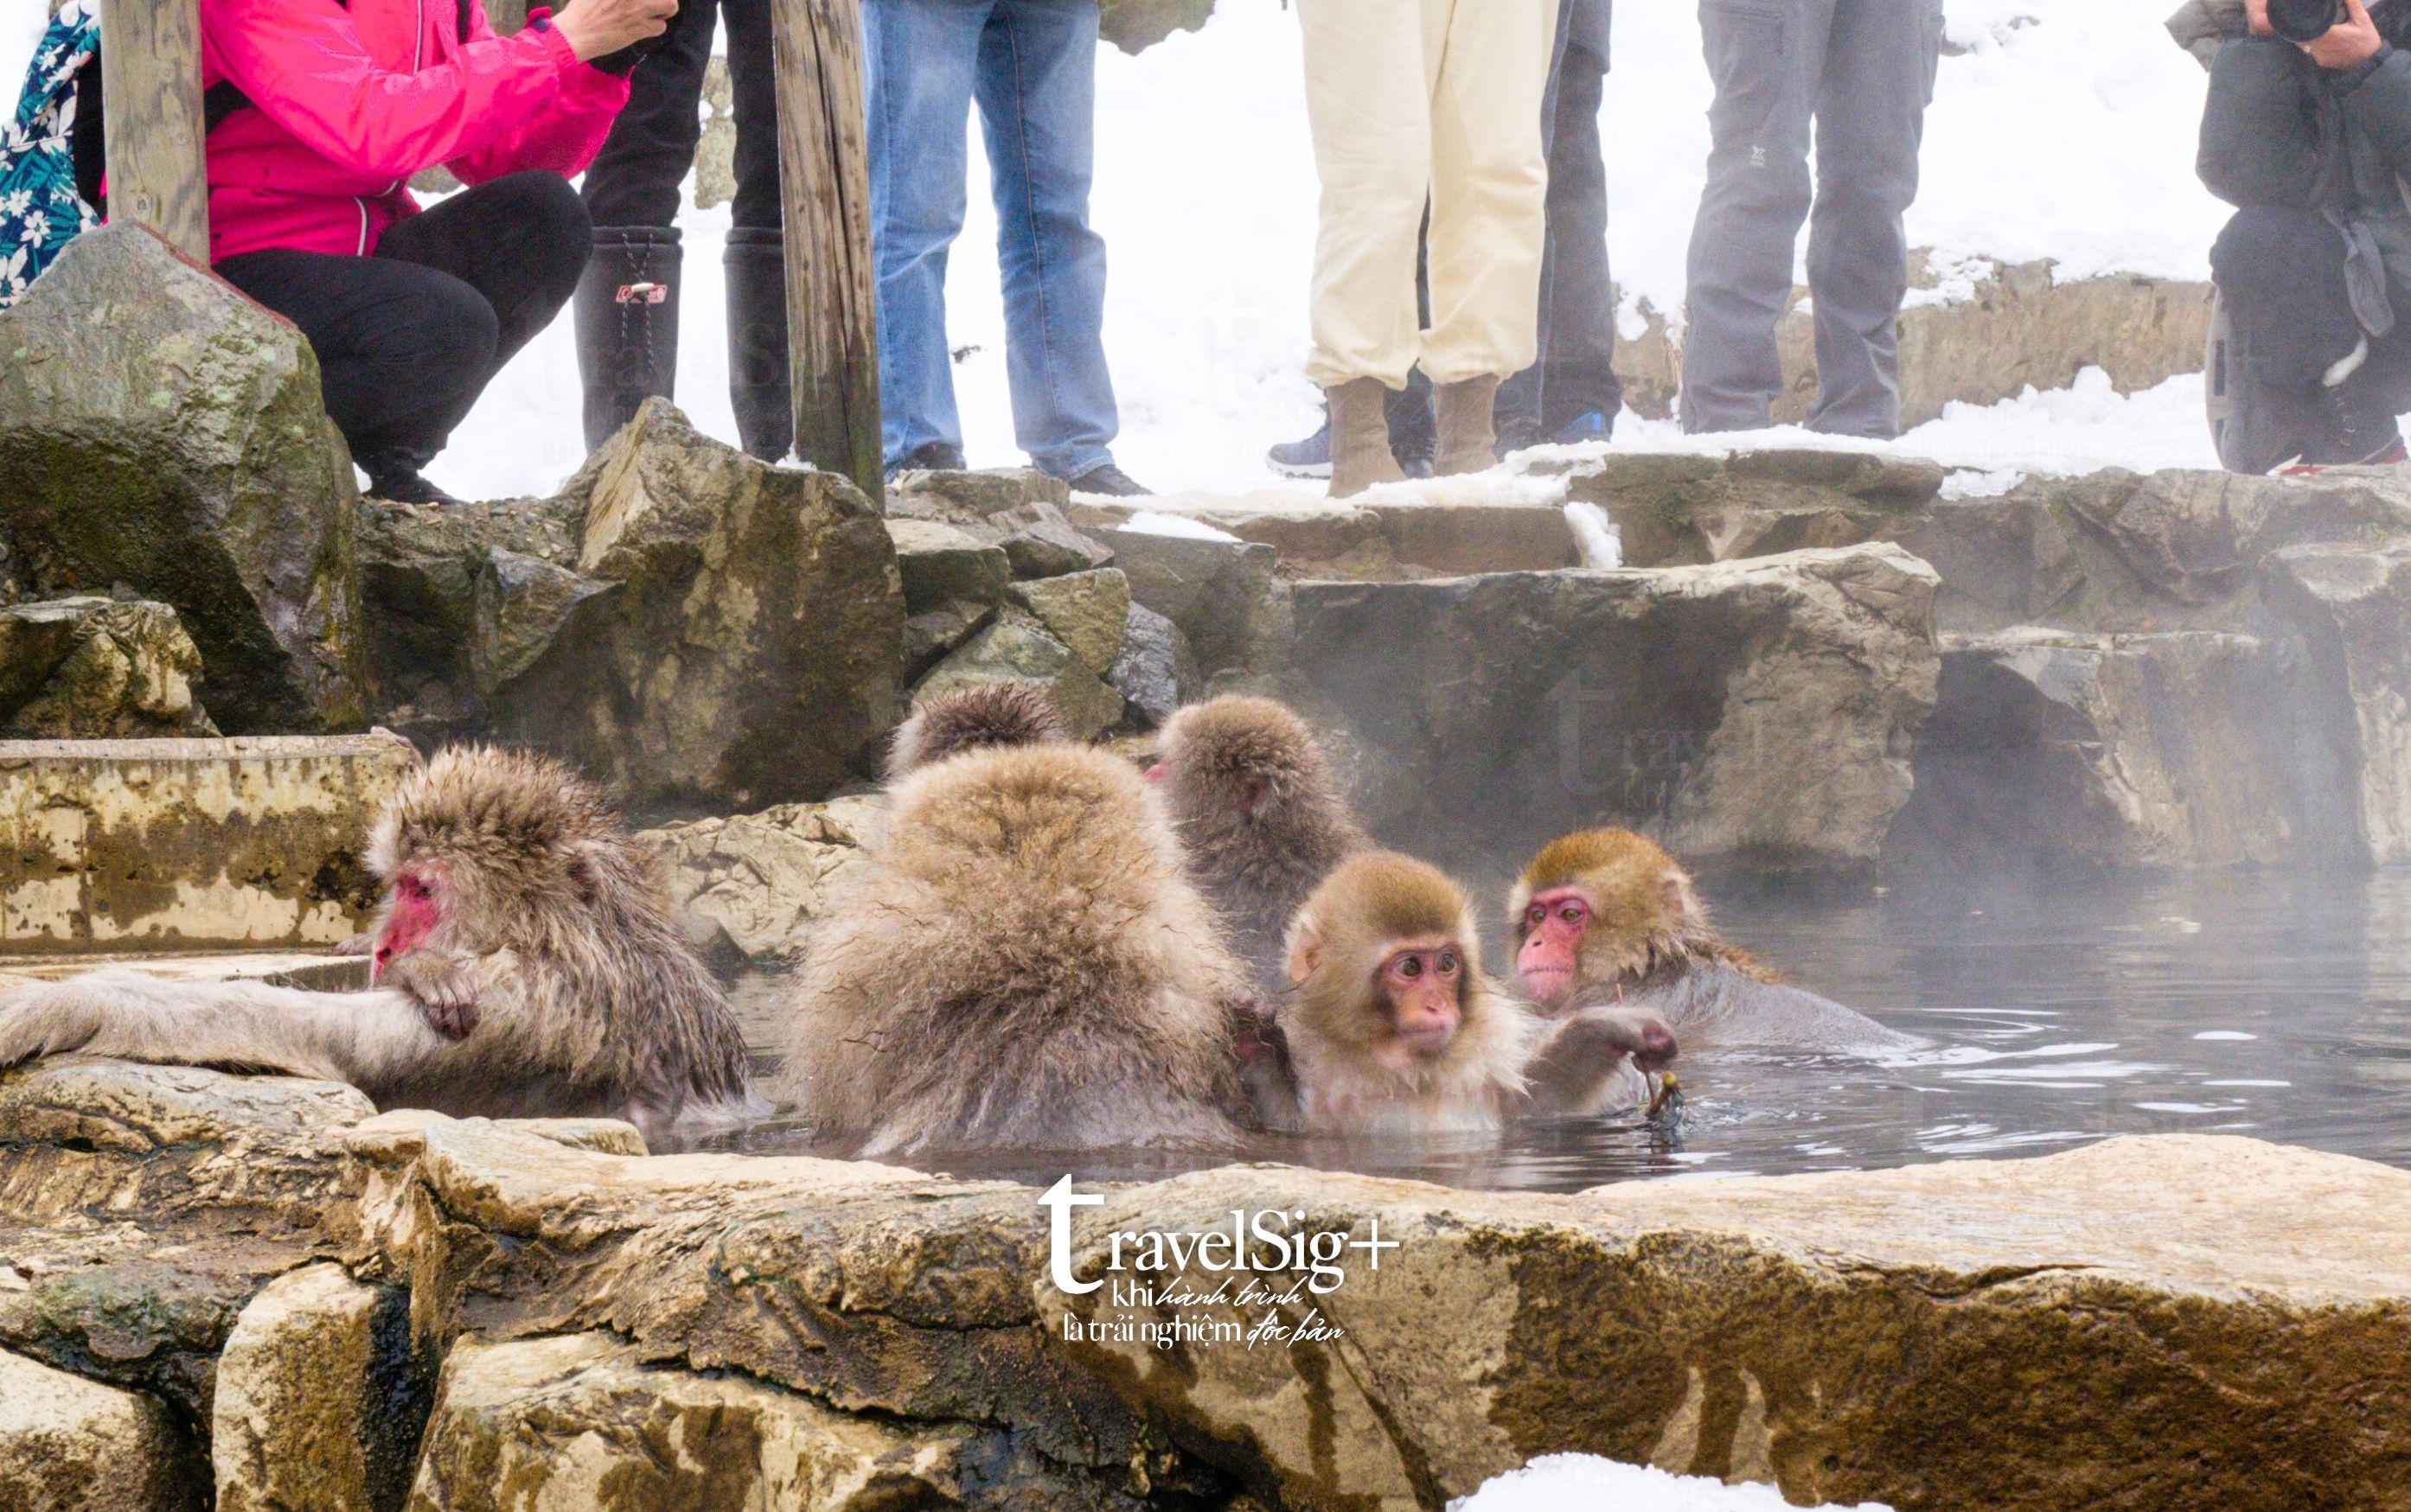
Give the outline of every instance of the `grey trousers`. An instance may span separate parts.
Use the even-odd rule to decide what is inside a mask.
[[[1813,300],[1820,392],[1806,419],[1812,429],[1886,438],[1898,429],[1897,313],[1907,287],[1906,211],[1916,196],[1924,109],[1931,101],[1942,32],[1942,0],[1701,0],[1705,53],[1716,89],[1707,183],[1689,246],[1682,406],[1684,429],[1694,432],[1765,428],[1782,382],[1775,332],[1790,291],[1796,242],[1804,219],[1809,223],[1808,284]],[[1811,130],[1817,161],[1812,210]]]

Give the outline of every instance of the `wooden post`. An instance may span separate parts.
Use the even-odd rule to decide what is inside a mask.
[[[772,0],[787,293],[788,340],[796,455],[819,468],[848,474],[875,501],[881,499],[883,479],[859,0]]]
[[[101,0],[99,10],[103,50],[107,191],[110,220],[144,224],[187,257],[206,266],[210,258],[203,142],[205,128],[197,0]]]
[[[483,7],[490,25],[498,36],[511,36],[525,28],[529,0],[485,0]]]

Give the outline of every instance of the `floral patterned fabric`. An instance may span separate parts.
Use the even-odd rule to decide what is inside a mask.
[[[76,106],[75,77],[95,55],[99,39],[96,13],[88,0],[67,0],[37,47],[13,121],[0,123],[0,309],[16,301],[74,236],[99,224],[97,214],[78,195],[70,141]]]

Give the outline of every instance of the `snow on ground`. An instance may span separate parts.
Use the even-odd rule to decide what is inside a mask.
[[[1124,414],[1118,458],[1138,478],[1166,490],[1312,492],[1271,477],[1262,451],[1313,428],[1317,396],[1302,376],[1316,185],[1304,117],[1297,24],[1276,0],[1224,0],[1210,24],[1131,58],[1108,48],[1100,54],[1095,218],[1112,251],[1107,342]],[[2159,27],[2168,0],[1947,0],[1951,40],[1927,127],[1922,196],[1910,216],[1911,240],[1951,261],[1984,254],[2012,260],[2054,257],[2068,278],[2121,270],[2200,279],[2222,212],[2190,171],[2203,75]],[[1611,183],[1611,248],[1630,323],[1642,306],[1679,311],[1688,236],[1703,176],[1709,90],[1694,7],[1676,0],[1628,0],[1615,16],[1615,65],[1603,114]],[[2196,379],[2123,399],[2091,374],[2070,390],[1952,412],[1903,442],[1997,479],[2026,471],[2211,464]],[[563,317],[507,368],[430,472],[457,492],[492,496],[549,490],[580,460],[579,394],[571,326]],[[982,156],[973,152],[972,212],[949,273],[950,326],[968,449],[975,466],[1016,462],[1004,375],[1002,317]],[[706,430],[734,439],[722,347],[723,209],[685,216],[687,256],[678,400]],[[45,7],[37,0],[0,0],[0,100],[11,101]],[[1617,449],[1679,444],[1672,426],[1627,421]]]
[[[1540,1458],[1523,1469],[1496,1477],[1471,1495],[1451,1504],[1451,1512],[1794,1512],[1774,1487],[1754,1484],[1728,1485],[1707,1478],[1673,1476],[1654,1468],[1631,1466],[1586,1455],[1566,1454]],[[1877,1504],[1862,1504],[1856,1512],[1888,1512]],[[1836,1506],[1825,1512],[1845,1512]]]

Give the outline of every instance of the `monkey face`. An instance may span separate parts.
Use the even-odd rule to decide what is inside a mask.
[[[432,866],[411,865],[399,871],[392,880],[387,917],[374,942],[371,965],[372,983],[381,978],[398,959],[426,940],[443,920],[444,910],[441,899],[442,877]]]
[[[1543,1009],[1555,1009],[1578,982],[1581,945],[1596,913],[1592,900],[1583,889],[1571,886],[1555,889],[1531,898],[1519,923],[1516,969],[1527,997]]]
[[[1457,1034],[1463,1018],[1462,996],[1467,968],[1464,952],[1455,942],[1441,937],[1398,942],[1382,959],[1377,972],[1378,991],[1389,1008],[1392,1030],[1402,1044],[1418,1056],[1436,1056],[1446,1049]]]

